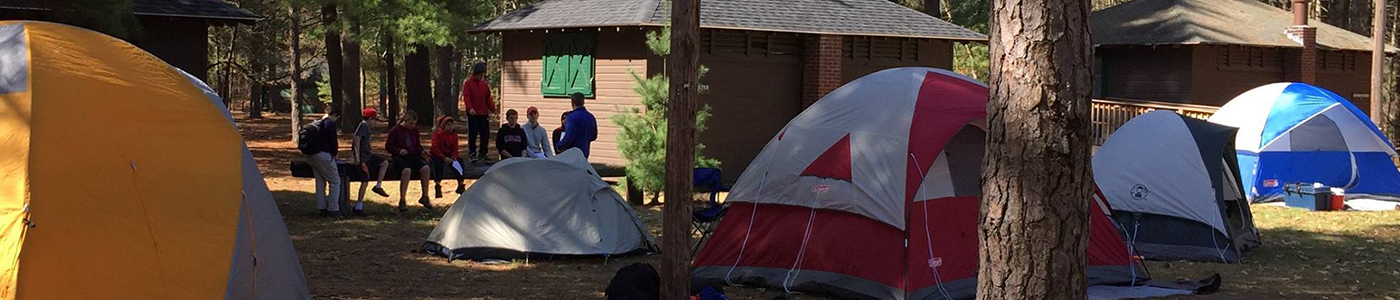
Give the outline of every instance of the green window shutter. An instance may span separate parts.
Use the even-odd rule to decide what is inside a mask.
[[[580,33],[574,36],[572,46],[569,65],[569,76],[570,86],[567,94],[581,93],[589,97],[594,97],[595,67],[594,53],[595,35],[589,31],[588,33]]]
[[[560,34],[548,34],[544,37],[542,64],[541,93],[545,96],[567,96],[568,86],[569,86],[568,77],[569,62],[567,54],[567,39],[561,38]]]

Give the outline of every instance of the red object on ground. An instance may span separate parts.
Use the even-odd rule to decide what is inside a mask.
[[[1344,199],[1344,195],[1332,194],[1334,195],[1330,195],[1330,210],[1337,211],[1341,211],[1345,209]]]

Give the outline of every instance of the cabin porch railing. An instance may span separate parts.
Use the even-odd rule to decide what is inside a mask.
[[[1157,110],[1164,110],[1173,111],[1181,115],[1203,120],[1207,119],[1217,111],[1219,107],[1205,105],[1150,101],[1117,99],[1093,99],[1091,108],[1092,132],[1095,145],[1102,145],[1112,133],[1125,123],[1136,116]]]

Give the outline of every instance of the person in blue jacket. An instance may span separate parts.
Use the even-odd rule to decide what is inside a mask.
[[[572,93],[571,100],[574,109],[568,113],[564,128],[564,134],[556,146],[559,149],[578,148],[586,158],[590,153],[590,144],[597,139],[597,122],[593,114],[587,111],[584,105],[584,95],[581,93]]]

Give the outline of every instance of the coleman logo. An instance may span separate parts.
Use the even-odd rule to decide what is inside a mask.
[[[1279,185],[1279,180],[1277,179],[1267,179],[1263,181],[1263,186],[1266,187],[1278,187]]]
[[[1133,199],[1138,200],[1145,200],[1150,192],[1145,186],[1141,184],[1136,184],[1130,191],[1130,195]]]
[[[829,185],[819,185],[815,187],[814,186],[813,191],[816,193],[825,193],[830,190],[829,189]]]

